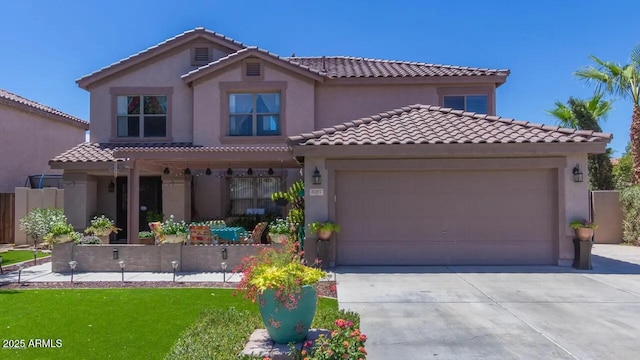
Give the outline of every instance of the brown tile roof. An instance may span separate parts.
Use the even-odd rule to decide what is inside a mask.
[[[83,143],[76,146],[55,157],[51,162],[60,162],[64,163],[75,162],[111,162],[116,160],[125,160],[121,158],[114,157],[114,153],[119,152],[174,152],[178,153],[183,152],[246,152],[287,152],[291,149],[286,146],[233,146],[205,147],[183,142],[176,142],[172,143]]]
[[[86,130],[89,130],[89,123],[83,120],[50,107],[25,98],[0,88],[0,102],[11,106],[16,107],[30,111],[40,112],[48,115],[52,115],[56,118],[73,124]]]
[[[229,55],[216,60],[208,64],[193,70],[186,74],[182,75],[182,79],[187,82],[189,82],[230,64],[234,63],[250,56],[256,56],[280,65],[291,66],[297,69],[323,78],[326,75],[317,69],[312,68],[279,56],[266,50],[253,46],[247,47]]]
[[[380,145],[403,144],[438,144],[485,143],[489,144],[502,143],[532,143],[607,142],[612,138],[611,134],[591,131],[568,129],[488,115],[471,113],[439,107],[418,104],[352,121],[336,126],[288,138],[289,143],[293,145]]]
[[[357,78],[380,77],[425,77],[448,76],[486,76],[491,75],[507,77],[510,72],[508,69],[489,69],[424,63],[352,57],[338,56],[332,57],[290,57],[285,59],[291,62],[299,64],[322,73],[331,78]]]
[[[246,46],[242,43],[220,34],[201,27],[197,27],[186,31],[130,56],[106,66],[94,72],[84,76],[76,80],[79,86],[86,89],[87,85],[100,78],[143,61],[146,59],[169,50],[173,48],[198,37],[205,37],[217,40],[231,47],[236,51]]]

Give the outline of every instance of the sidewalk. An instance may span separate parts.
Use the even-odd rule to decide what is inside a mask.
[[[24,268],[20,276],[20,281],[25,283],[50,282],[69,282],[71,278],[71,273],[53,273],[51,268],[53,264],[49,263]],[[221,272],[213,272],[191,273],[176,272],[176,282],[224,282],[240,282],[240,275],[229,272],[225,274]],[[159,272],[127,272],[125,268],[124,277],[125,282],[173,282],[173,273]],[[118,282],[122,281],[122,276],[121,272],[74,272],[74,282],[88,282],[111,281]],[[18,270],[10,273],[5,272],[0,278],[0,283],[18,282]]]

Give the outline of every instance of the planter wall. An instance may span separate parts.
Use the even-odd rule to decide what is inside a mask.
[[[179,271],[209,272],[214,271],[222,271],[220,263],[225,261],[228,265],[228,273],[240,263],[243,257],[257,255],[263,248],[280,245],[199,245],[165,244],[157,246],[153,245],[123,245],[119,244],[105,245],[81,245],[72,242],[54,245],[52,253],[52,272],[70,272],[68,262],[74,260],[78,262],[76,271],[80,272],[101,271],[121,271],[118,263],[121,259],[126,263],[125,271],[172,272],[171,261],[179,260]],[[113,259],[113,249],[118,249],[118,259]],[[222,249],[227,249],[227,259],[222,258]]]

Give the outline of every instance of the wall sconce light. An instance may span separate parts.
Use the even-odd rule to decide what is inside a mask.
[[[205,172],[206,175],[209,176],[213,173],[212,172],[210,168],[207,168]]]
[[[228,255],[227,248],[223,248],[222,251],[222,259],[228,259]]]
[[[317,167],[316,167],[313,173],[312,177],[312,181],[313,185],[320,185],[321,183],[321,175]]]
[[[112,255],[114,260],[117,260],[119,258],[118,249],[116,248],[115,247],[112,251]]]
[[[108,186],[108,191],[109,193],[113,193],[115,190],[115,184],[113,180],[111,180],[109,185]]]
[[[187,167],[184,171],[184,175],[191,175],[191,171],[190,168]]]
[[[253,171],[252,168],[248,168],[247,173],[249,175],[253,175]]]
[[[269,174],[267,175],[272,175],[274,174],[274,170],[271,168],[269,168],[267,173]]]
[[[163,172],[165,175],[169,175],[170,173],[170,169],[167,167],[165,167],[163,171]]]
[[[226,172],[227,175],[229,176],[233,175],[233,170],[230,168],[228,168]]]
[[[573,173],[573,178],[574,182],[583,182],[583,174],[579,167],[579,164],[576,164],[572,171]]]

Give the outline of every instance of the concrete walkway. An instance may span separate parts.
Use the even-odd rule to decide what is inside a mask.
[[[636,359],[640,349],[640,248],[616,245],[594,245],[593,270],[576,270],[572,268],[552,266],[517,266],[505,267],[473,266],[393,267],[340,267],[337,272],[338,299],[340,307],[356,311],[361,314],[361,329],[368,336],[367,347],[369,360],[384,359]]]

